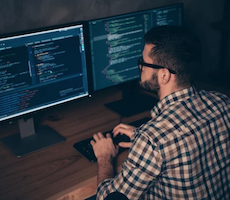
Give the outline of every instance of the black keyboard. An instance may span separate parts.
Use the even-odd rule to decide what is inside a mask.
[[[93,140],[93,137],[86,139],[82,141],[78,142],[73,145],[74,148],[78,151],[90,161],[92,162],[96,162],[97,160],[94,154],[94,152],[91,144],[90,143],[91,140]],[[111,130],[104,133],[103,134],[105,137],[106,133],[110,133],[112,135],[113,141],[114,144],[118,144],[120,142],[130,142],[130,138],[127,136],[123,134],[124,135],[118,134],[114,139],[113,136],[112,130]],[[143,124],[152,119],[147,117],[140,120],[130,123],[129,125],[133,126],[138,127]],[[119,149],[119,153],[125,150],[125,149],[120,147]]]

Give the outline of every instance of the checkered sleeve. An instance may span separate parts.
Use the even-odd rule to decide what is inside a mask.
[[[162,162],[162,157],[160,151],[149,141],[151,141],[148,135],[140,130],[136,132],[136,133],[131,146],[129,154],[127,158],[124,162],[121,171],[115,178],[106,180],[99,185],[97,192],[97,200],[102,200],[110,193],[117,191],[126,195],[128,199],[140,199],[141,196],[145,194],[150,187],[152,187],[161,171],[163,160]]]

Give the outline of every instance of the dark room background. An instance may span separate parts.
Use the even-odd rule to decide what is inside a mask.
[[[0,34],[4,34],[9,33],[55,25],[66,23],[75,22],[83,20],[89,20],[121,14],[164,6],[176,3],[184,3],[184,25],[195,32],[201,39],[203,47],[203,66],[201,71],[206,72],[216,71],[219,67],[220,59],[221,35],[221,31],[211,27],[212,22],[222,21],[223,17],[223,13],[225,0],[38,0],[0,0]]]

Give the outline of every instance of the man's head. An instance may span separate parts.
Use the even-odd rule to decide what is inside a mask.
[[[145,34],[144,39],[145,43],[145,47],[143,51],[143,60],[138,63],[143,63],[138,66],[142,69],[141,78],[141,86],[146,89],[159,92],[159,90],[168,90],[168,92],[178,89],[185,88],[191,85],[194,78],[195,73],[201,62],[201,50],[199,40],[190,32],[183,27],[169,26],[161,26],[159,27],[155,27],[150,30]],[[147,63],[157,65],[159,65],[159,67],[146,66],[144,63]]]

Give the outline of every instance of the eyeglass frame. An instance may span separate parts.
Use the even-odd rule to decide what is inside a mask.
[[[142,66],[141,67],[140,71],[142,71],[143,66],[144,66],[156,69],[160,69],[164,68],[169,70],[169,72],[173,74],[178,74],[173,70],[168,68],[158,65],[147,63],[144,62],[143,57],[140,57],[138,60],[138,66]]]

